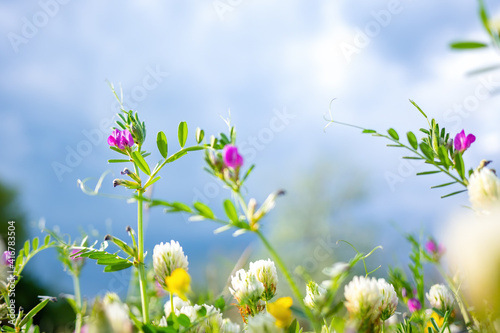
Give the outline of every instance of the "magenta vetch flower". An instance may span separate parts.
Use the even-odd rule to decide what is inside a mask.
[[[133,138],[131,134],[128,130],[125,130],[121,131],[117,129],[114,129],[112,133],[108,138],[108,144],[111,146],[115,146],[121,150],[125,149],[125,147],[129,147],[133,146],[134,142]]]
[[[432,240],[427,241],[425,245],[425,248],[428,253],[436,255],[441,255],[443,254],[445,250],[443,245],[441,244],[436,243],[435,241],[431,239]]]
[[[70,260],[74,261],[75,262],[80,262],[84,260],[84,257],[74,257],[73,255],[81,251],[81,249],[73,249],[71,252],[70,256]]]
[[[422,307],[422,306],[419,300],[415,298],[412,298],[408,300],[407,304],[410,312],[414,312],[421,309]]]
[[[1,264],[5,266],[10,265],[13,263],[13,259],[11,257],[10,251],[4,251],[2,255],[1,262]]]
[[[236,146],[232,145],[227,145],[224,147],[223,154],[224,164],[229,167],[236,169],[243,165],[243,157],[238,153],[238,149]]]
[[[463,152],[469,148],[472,143],[476,140],[476,137],[472,134],[465,135],[465,131],[463,130],[455,136],[454,143],[455,150],[458,151]]]

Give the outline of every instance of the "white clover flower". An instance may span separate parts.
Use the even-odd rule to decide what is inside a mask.
[[[374,278],[366,278],[363,276],[355,276],[349,284],[345,286],[344,295],[346,300],[345,305],[350,315],[354,317],[358,317],[364,319],[369,319],[374,320],[380,316],[380,308],[383,298],[377,280]]]
[[[484,167],[482,169],[474,171],[469,180],[468,188],[469,199],[472,205],[475,210],[481,212],[489,210],[492,206],[500,204],[500,180],[492,170]]]
[[[104,312],[106,316],[107,321],[113,333],[129,333],[133,332],[133,326],[131,321],[129,317],[129,310],[127,305],[121,302],[119,296],[115,293],[109,293],[104,296],[103,303]]]
[[[255,304],[259,301],[263,294],[265,289],[263,283],[259,281],[255,275],[242,269],[238,270],[231,278],[231,282],[232,288],[229,288],[230,292],[241,305],[251,305]]]
[[[153,264],[155,273],[157,280],[162,287],[166,288],[166,284],[165,279],[172,274],[173,271],[177,268],[181,268],[187,271],[188,269],[188,260],[187,256],[185,256],[182,248],[177,241],[172,241],[169,243],[163,243],[158,244],[154,247],[153,256]]]
[[[180,310],[181,308],[185,306],[189,306],[192,304],[188,301],[190,300],[185,301],[180,298],[176,296],[173,297],[174,309],[174,313],[179,316]],[[165,318],[166,317],[167,318],[170,316],[172,307],[170,298],[164,305]]]
[[[379,279],[378,282],[379,289],[382,296],[382,302],[380,308],[381,315],[381,319],[385,321],[391,317],[395,313],[398,303],[398,298],[393,285],[388,283],[385,279]]]
[[[267,312],[262,312],[248,319],[247,328],[247,333],[264,333],[262,332],[271,333],[281,333],[284,331],[275,325],[275,318]]]
[[[267,301],[271,300],[275,296],[278,280],[277,272],[275,264],[272,260],[268,259],[269,260],[260,260],[255,262],[251,262],[249,266],[249,273],[255,275],[260,282],[264,285],[263,299]]]
[[[337,262],[330,267],[324,268],[322,272],[326,275],[333,279],[337,277],[341,274],[349,270],[350,265],[348,263],[342,262]]]
[[[178,315],[183,314],[187,316],[192,324],[198,322],[196,326],[189,330],[189,332],[194,332],[198,333],[207,332],[214,332],[222,327],[223,325],[222,315],[218,309],[211,305],[204,304],[200,305],[197,304],[193,305],[187,305],[180,307]],[[203,306],[206,310],[206,315],[204,316],[204,320],[200,321],[201,317],[199,316],[199,312]]]
[[[241,328],[239,324],[235,323],[234,323],[229,319],[225,318],[227,319],[223,319],[221,333],[239,333],[241,332]]]
[[[454,297],[451,291],[445,285],[441,284],[434,284],[430,289],[426,296],[432,307],[444,311],[453,309]]]
[[[306,296],[304,300],[305,305],[312,309],[316,309],[319,310],[319,306],[324,302],[327,290],[319,285],[313,281],[309,281],[309,282],[306,287],[307,292]]]

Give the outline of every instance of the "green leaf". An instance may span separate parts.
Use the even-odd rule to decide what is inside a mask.
[[[31,319],[51,301],[55,301],[54,300],[53,298],[45,298],[27,313],[25,317],[22,320],[19,325],[21,327],[23,326]]]
[[[30,250],[30,242],[28,239],[24,244],[24,252],[26,256],[29,256]]]
[[[168,145],[166,136],[164,132],[160,131],[157,135],[157,146],[160,153],[163,157],[163,158],[167,158],[168,154]]]
[[[492,32],[489,25],[489,18],[483,0],[479,0],[480,12],[481,21],[482,21],[484,27],[490,36],[492,36]]]
[[[188,134],[188,127],[186,122],[181,122],[179,123],[178,132],[178,137],[179,143],[182,149],[184,147],[187,140]]]
[[[370,134],[377,133],[375,130],[367,129],[365,129],[361,132],[364,134]]]
[[[228,199],[227,198],[224,202],[224,207],[226,214],[230,220],[234,223],[237,223],[239,220],[237,212],[235,207],[232,201]]]
[[[453,182],[446,183],[438,185],[432,186],[431,189],[443,187],[455,184],[457,183],[457,181],[453,181]]]
[[[196,140],[198,144],[202,142],[204,137],[204,130],[203,130],[199,128],[197,128],[196,131]]]
[[[35,252],[38,248],[39,241],[38,237],[35,237],[32,241],[32,247]]]
[[[180,202],[173,202],[169,205],[175,210],[172,211],[184,211],[188,213],[191,213],[192,211],[190,207],[185,204],[184,204]]]
[[[428,159],[429,160],[434,161],[434,153],[430,147],[429,146],[429,145],[423,142],[421,143],[420,144],[420,148],[422,152]]]
[[[457,191],[440,197],[443,198],[449,197],[451,196],[462,193],[468,191],[466,190],[459,190],[461,191]]]
[[[185,328],[190,327],[191,323],[189,317],[186,315],[181,313],[177,319],[179,324]]]
[[[209,219],[213,219],[215,217],[213,212],[212,211],[208,206],[201,202],[195,202],[193,206],[198,211],[200,215],[205,217]]]
[[[150,169],[148,165],[143,157],[139,152],[140,151],[134,151],[133,153],[132,151],[132,156],[134,160],[134,161],[137,165],[143,172],[149,176],[150,174]]]
[[[474,49],[488,47],[488,45],[484,43],[480,42],[470,41],[463,41],[461,42],[457,42],[450,44],[450,47],[454,49]]]
[[[398,140],[399,140],[399,136],[397,132],[392,128],[391,128],[387,131],[388,133],[393,139]]]
[[[122,270],[132,266],[132,263],[131,263],[127,261],[127,262],[115,264],[109,265],[105,267],[104,272],[114,272]]]
[[[413,107],[416,107],[427,120],[428,117],[427,116],[419,106],[414,101],[410,99],[409,101],[415,106]]]
[[[461,178],[463,181],[465,178],[465,169],[464,162],[462,156],[463,155],[459,152],[457,152],[454,157],[455,167]]]
[[[248,177],[255,167],[255,164],[251,165],[250,167],[247,171],[242,179],[241,183],[242,182],[243,183]]]
[[[401,158],[406,159],[419,160],[423,160],[424,158],[417,156],[404,156]]]
[[[44,246],[47,246],[49,244],[50,240],[50,235],[46,235],[44,239]]]
[[[107,163],[121,163],[130,162],[130,160],[124,159],[111,159],[107,161],[109,162]]]
[[[443,146],[439,146],[438,151],[438,155],[441,161],[447,169],[451,166],[452,166],[452,162],[450,160],[448,156],[448,150]]]
[[[407,133],[407,137],[408,141],[414,150],[417,150],[418,148],[418,142],[416,137],[414,133],[410,131],[408,132]]]
[[[223,313],[225,309],[226,305],[226,303],[223,297],[221,296],[215,301],[214,306],[215,308],[219,309],[221,313]]]
[[[418,175],[426,175],[435,174],[441,172],[440,170],[436,170],[434,171],[430,171],[420,172],[416,174]]]

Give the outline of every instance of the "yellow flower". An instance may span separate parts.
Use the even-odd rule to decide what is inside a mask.
[[[436,323],[440,329],[443,326],[444,322],[444,318],[440,316],[436,313],[433,310],[431,317],[432,318],[436,321]],[[430,318],[425,329],[425,333],[426,332],[428,331],[428,327],[429,328],[435,329],[434,328],[431,321]]]
[[[190,289],[190,284],[191,278],[187,271],[182,268],[176,268],[171,275],[165,278],[165,282],[167,289],[170,293],[178,295],[182,300],[186,301],[187,299],[185,295]]]
[[[292,312],[290,308],[293,303],[292,297],[283,297],[278,299],[274,302],[268,304],[268,311],[276,320],[276,326],[281,328],[285,328],[289,326],[292,320]]]

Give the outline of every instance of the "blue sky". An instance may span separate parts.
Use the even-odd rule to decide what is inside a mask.
[[[106,145],[102,123],[112,118],[117,109],[105,80],[122,85],[128,105],[138,110],[149,127],[147,149],[154,150],[156,131],[164,130],[170,142],[175,142],[177,123],[186,120],[192,129],[200,126],[208,133],[217,133],[225,129],[219,115],[227,116],[229,108],[238,132],[238,142],[248,146],[246,159],[258,165],[248,190],[260,200],[277,188],[288,188],[299,178],[323,162],[341,166],[345,173],[353,169],[364,175],[371,196],[350,213],[361,219],[371,217],[385,228],[395,220],[406,230],[419,230],[421,226],[438,234],[452,209],[468,201],[465,196],[444,200],[427,189],[439,181],[408,176],[391,188],[386,181],[387,173],[406,174],[408,166],[401,163],[401,152],[385,148],[384,141],[359,134],[356,130],[333,125],[323,132],[330,99],[336,98],[333,107],[335,119],[381,130],[394,126],[402,133],[425,126],[425,122],[407,100],[412,99],[454,133],[462,129],[480,134],[473,150],[467,153],[470,167],[484,158],[499,160],[500,148],[498,98],[489,92],[498,89],[499,73],[467,77],[466,71],[498,62],[498,55],[490,50],[462,53],[453,52],[447,47],[450,41],[469,38],[487,40],[480,26],[475,2],[372,1],[354,4],[350,1],[221,0],[217,1],[42,1],[38,2],[0,1],[0,80],[2,159],[0,170],[2,180],[20,189],[22,205],[34,226],[42,217],[50,227],[57,225],[64,231],[77,236],[78,226],[94,226],[101,234],[111,231],[123,236],[125,224],[134,225],[135,207],[118,200],[85,196],[75,185],[78,178],[97,177],[109,168],[117,175],[119,167],[105,163],[113,155]],[[208,253],[233,249],[236,256],[253,238],[234,239],[228,234],[212,236],[213,224],[187,224],[184,216],[166,216],[158,210],[151,213],[147,231],[147,247],[172,238],[181,241],[200,274]],[[202,156],[194,154],[165,169],[154,196],[189,202],[201,191],[209,204],[220,205],[218,189],[211,196],[211,180],[202,170]],[[53,254],[42,255],[32,268],[53,267],[50,273],[42,270],[40,279],[49,284],[57,275],[68,292],[72,282],[52,258]],[[468,104],[477,89],[488,90],[486,97],[459,114],[455,106]],[[106,278],[84,287],[91,296],[107,286]],[[54,163],[65,164],[72,172],[55,173]],[[126,193],[111,187],[111,176],[102,190],[108,193]],[[369,28],[372,36],[356,46],[356,39]],[[325,174],[325,183],[344,178],[344,174]],[[352,56],[346,57],[341,45],[357,47]],[[488,1],[492,13],[500,14],[498,4]],[[80,149],[86,153],[80,159],[68,157]],[[410,166],[409,173],[426,170],[421,166]],[[101,268],[89,266],[87,275],[95,274]],[[91,141],[85,133],[94,133]]]

